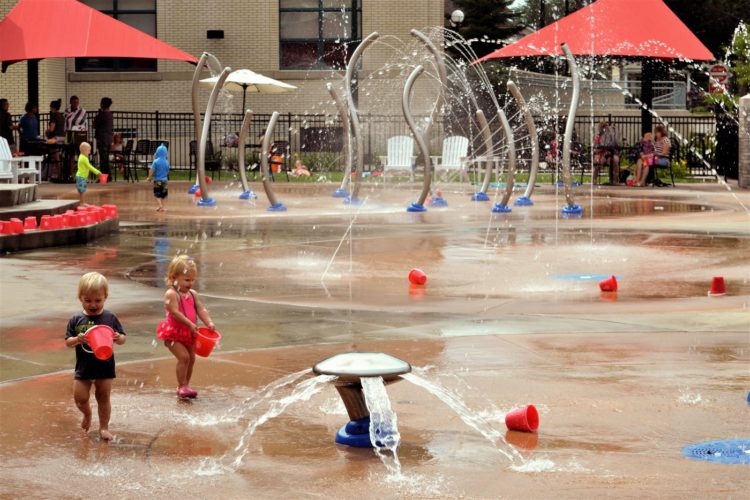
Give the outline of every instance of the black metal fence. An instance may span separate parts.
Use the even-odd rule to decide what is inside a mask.
[[[318,171],[341,168],[344,162],[343,131],[339,120],[332,115],[316,114],[301,115],[288,113],[280,115],[275,128],[273,140],[288,142],[293,156],[302,158],[307,165]],[[194,122],[192,113],[134,112],[114,111],[114,130],[122,135],[124,141],[145,139],[170,142],[170,163],[174,169],[190,169],[190,141],[194,139]],[[715,166],[716,121],[713,116],[686,115],[665,118],[671,141],[676,144],[674,160],[687,160],[687,172],[692,175],[708,175]],[[366,169],[371,170],[378,166],[378,157],[386,155],[386,140],[394,135],[409,135],[409,128],[401,115],[362,114],[360,118]],[[585,115],[576,117],[575,128],[578,140],[585,146],[592,143],[600,121],[607,121],[613,124],[619,132],[624,147],[636,144],[640,138],[641,121],[639,116],[606,115]],[[237,152],[236,136],[241,128],[242,114],[213,114],[209,136],[216,150],[222,152],[223,163],[231,167],[236,166]],[[255,152],[269,121],[271,114],[257,114],[253,118],[249,133],[249,148]],[[439,154],[444,124],[440,123],[431,128],[428,140],[431,151]],[[546,121],[539,119],[537,125],[542,144],[554,132],[556,120]],[[89,135],[93,140],[93,120],[96,113],[89,113]],[[47,127],[48,115],[42,114],[40,126],[42,131]],[[249,152],[246,156],[248,162],[257,157]],[[707,166],[700,156],[709,161]]]

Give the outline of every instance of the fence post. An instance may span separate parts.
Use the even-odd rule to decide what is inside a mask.
[[[740,188],[745,189],[750,189],[750,94],[742,97],[739,101],[739,111],[738,115],[739,121],[738,172],[738,183]]]

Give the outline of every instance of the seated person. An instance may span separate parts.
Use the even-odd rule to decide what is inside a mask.
[[[645,186],[651,165],[653,165],[654,159],[654,144],[652,139],[653,137],[650,132],[645,132],[638,148],[639,149],[638,158],[636,164],[636,172],[633,184],[635,186]]]
[[[290,175],[297,177],[301,176],[310,177],[311,174],[308,168],[304,165],[300,159],[295,161],[294,169],[290,173]]]
[[[666,128],[660,124],[654,128],[654,159],[653,164],[654,168],[649,170],[654,170],[653,180],[654,184],[658,186],[665,185],[656,177],[655,169],[658,167],[668,167],[670,162],[670,158],[671,142],[666,133]]]

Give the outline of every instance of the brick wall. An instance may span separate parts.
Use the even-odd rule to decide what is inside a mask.
[[[157,0],[157,34],[160,39],[198,57],[204,51],[212,52],[225,65],[235,69],[247,68],[297,86],[297,91],[285,95],[247,94],[247,107],[257,112],[305,113],[336,112],[325,87],[328,81],[341,82],[343,72],[323,71],[279,71],[278,2],[274,0],[213,0],[209,2],[186,2],[182,0]],[[113,109],[133,111],[190,111],[193,66],[183,61],[158,61],[158,73],[132,74],[83,74],[74,72],[74,60],[51,59],[40,62],[40,111],[46,112],[48,101],[61,97],[66,104],[71,95],[78,95],[84,108],[96,111],[102,96],[113,98]],[[443,25],[443,0],[362,0],[362,24],[364,35],[377,30],[386,43],[374,45],[364,54],[362,78],[372,75],[371,89],[360,89],[360,108],[364,111],[374,111],[401,114],[400,94],[405,80],[389,80],[376,72],[386,63],[396,61],[401,57],[387,45],[402,46],[397,39],[414,45],[409,30]],[[26,62],[11,65],[5,74],[0,75],[0,96],[9,98],[13,114],[22,112],[27,97]],[[434,92],[423,76],[416,87],[413,107],[417,112],[426,109],[434,100]],[[226,111],[241,112],[242,93],[236,92],[224,107]],[[0,16],[4,16],[16,5],[16,0],[0,0]],[[225,39],[208,40],[205,32],[210,29],[223,29]],[[201,95],[201,102],[205,105],[211,88],[206,86]]]

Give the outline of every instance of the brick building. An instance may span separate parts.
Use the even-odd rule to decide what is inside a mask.
[[[401,114],[396,97],[388,98],[387,109],[383,109],[383,102],[375,98],[383,90],[397,96],[405,80],[381,71],[382,66],[395,57],[390,46],[411,41],[410,28],[424,29],[443,25],[444,0],[415,0],[408,2],[393,0],[225,0],[196,1],[173,0],[84,0],[84,2],[198,57],[204,51],[212,52],[225,65],[234,69],[249,68],[264,75],[296,85],[300,89],[292,94],[266,95],[248,94],[247,107],[261,113],[275,111],[297,113],[336,112],[330,105],[325,84],[330,81],[342,82],[346,54],[340,50],[341,42],[359,39],[376,30],[387,43],[373,45],[364,55],[360,77],[372,76],[371,87],[360,94],[360,110]],[[123,60],[46,59],[39,63],[39,92],[40,112],[46,112],[49,101],[60,98],[66,103],[71,95],[78,95],[84,108],[96,111],[101,97],[108,96],[114,100],[113,110],[180,112],[190,111],[190,94],[193,66],[185,62],[165,61],[148,62]],[[11,65],[0,77],[0,96],[10,99],[12,113],[20,114],[27,99],[27,70],[25,61]],[[414,107],[426,107],[433,99],[431,93],[418,92]],[[4,17],[16,4],[16,0],[0,0],[0,16]],[[241,96],[236,94],[225,111],[240,113]],[[208,89],[204,89],[201,102],[207,101]]]

